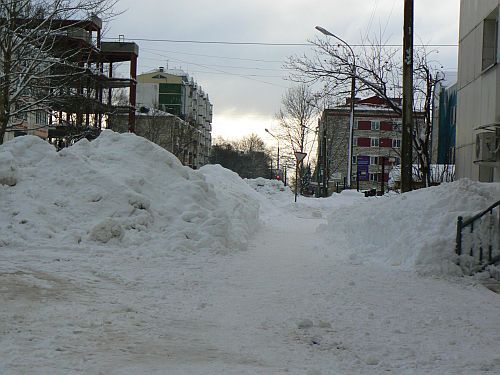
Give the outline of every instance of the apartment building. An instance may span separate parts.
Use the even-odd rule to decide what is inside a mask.
[[[435,89],[435,94],[433,102],[432,121],[432,153],[431,158],[432,164],[443,165],[455,165],[455,159],[456,126],[457,114],[457,75],[453,72],[446,72],[443,80],[438,83]]]
[[[486,182],[500,182],[500,55],[499,18],[500,0],[460,0],[460,19],[458,73],[457,122],[456,145],[456,177]]]
[[[198,168],[208,163],[211,146],[211,138],[213,106],[210,102],[208,94],[184,71],[177,69],[166,69],[160,67],[148,73],[140,74],[137,78],[137,107],[145,109],[154,108],[175,115],[185,122],[188,126],[196,129],[196,136],[192,141],[191,155],[187,158],[192,161],[191,166]]]
[[[109,114],[125,114],[128,131],[135,131],[136,68],[139,49],[136,43],[123,41],[113,42],[102,42],[102,20],[94,15],[87,19],[79,20],[64,19],[51,21],[53,37],[51,52],[52,56],[46,63],[51,66],[49,76],[58,77],[53,79],[64,80],[64,86],[55,81],[51,87],[52,92],[43,94],[43,109],[34,109],[21,113],[18,118],[12,118],[5,137],[6,141],[20,135],[31,134],[48,140],[57,145],[66,145],[83,137],[94,138],[106,124]],[[116,106],[113,102],[113,89],[129,89],[128,104]],[[116,63],[129,64],[129,76],[124,78],[113,76]],[[58,59],[65,59],[65,63],[57,65]],[[37,97],[33,97],[32,101],[42,101]],[[26,20],[26,28],[32,24]],[[72,59],[66,58],[69,53]]]
[[[352,181],[353,187],[358,187],[363,190],[374,189],[381,190],[383,185],[387,186],[388,177],[391,167],[400,163],[401,138],[401,117],[396,114],[381,97],[375,96],[361,100],[357,99],[355,106],[355,119],[353,133],[353,149],[351,161]],[[349,101],[344,105],[329,109],[325,109],[319,122],[319,133],[317,179],[320,186],[323,181],[328,181],[328,188],[330,192],[335,190],[339,184],[342,188],[347,182],[350,111]],[[392,99],[399,105],[401,101],[400,99]]]

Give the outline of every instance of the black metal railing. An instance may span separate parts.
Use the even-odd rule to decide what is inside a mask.
[[[466,220],[460,215],[457,220],[456,253],[458,256],[458,264],[461,266],[462,270],[470,275],[476,272],[483,270],[489,265],[493,264],[500,261],[500,200],[483,211]]]

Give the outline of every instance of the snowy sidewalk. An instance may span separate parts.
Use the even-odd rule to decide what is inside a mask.
[[[420,278],[413,273],[344,261],[330,249],[315,248],[318,241],[314,228],[321,220],[299,219],[282,215],[267,223],[267,227],[257,234],[249,252],[235,256],[220,272],[218,281],[211,286],[212,294],[205,318],[217,327],[211,334],[214,344],[228,352],[235,351],[246,358],[254,368],[247,373],[340,374],[413,373],[468,374],[488,371],[497,372],[500,368],[498,314],[500,303],[498,296],[481,287],[458,285],[450,281]],[[227,368],[229,373],[242,373],[229,364],[221,365],[220,370]]]
[[[418,277],[414,272],[349,260],[342,249],[333,249],[314,231],[323,219],[300,219],[290,209],[264,213],[265,225],[254,237],[248,250],[223,256],[197,253],[150,255],[142,249],[119,249],[76,251],[69,249],[26,249],[22,252],[3,249],[2,288],[2,303],[0,307],[0,372],[6,374],[33,373],[49,374],[98,373],[121,374],[366,374],[476,374],[500,372],[500,301],[497,295],[481,287],[465,283],[462,279],[451,280]]]

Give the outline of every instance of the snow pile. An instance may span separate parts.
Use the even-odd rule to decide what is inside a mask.
[[[164,250],[181,249],[227,251],[234,248],[244,248],[248,238],[257,225],[258,217],[257,205],[251,198],[236,200],[234,192],[216,191],[203,174],[185,167],[170,153],[153,143],[132,134],[121,134],[105,131],[94,141],[82,140],[73,146],[58,152],[49,144],[36,137],[27,136],[17,138],[0,147],[0,199],[2,206],[0,213],[0,237],[3,245],[22,246],[26,244],[57,246],[85,245],[91,243],[95,245],[144,246],[153,242],[159,245],[153,248]]]
[[[227,211],[231,213],[232,217],[232,226],[231,230],[233,235],[237,235],[245,243],[250,239],[250,235],[257,231],[259,220],[259,198],[251,188],[240,178],[238,174],[219,165],[205,165],[198,171],[205,176],[206,181],[213,185],[220,204],[225,206]]]
[[[256,191],[262,194],[272,197],[282,196],[283,194],[288,195],[294,195],[291,191],[289,186],[285,186],[282,181],[277,180],[273,179],[271,180],[260,177],[253,179],[245,179],[248,185],[252,187]]]
[[[360,262],[367,258],[387,264],[430,274],[457,274],[461,272],[455,264],[455,256],[454,252],[457,216],[468,217],[489,206],[500,198],[500,184],[492,183],[479,183],[465,179],[396,196],[368,198],[364,203],[339,208],[328,218],[328,224],[318,229],[329,238],[328,247],[349,249],[351,261]]]

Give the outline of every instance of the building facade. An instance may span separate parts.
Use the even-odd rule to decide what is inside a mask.
[[[500,0],[461,0],[459,41],[458,80],[456,150],[456,177],[486,182],[500,182],[500,155],[499,151],[500,125],[500,57],[499,17]]]
[[[190,167],[194,169],[201,167],[197,153],[199,150],[198,146],[203,140],[203,133],[198,129],[192,126],[177,116],[154,108],[145,110],[143,107],[143,111],[136,111],[136,118],[135,133],[157,144],[172,153],[180,160],[182,164]],[[127,116],[122,114],[118,114],[109,117],[108,128],[114,131],[123,133],[128,131]]]
[[[401,117],[385,104],[383,99],[376,97],[371,97],[363,100],[356,100],[355,111],[355,119],[353,131],[353,147],[351,163],[352,179],[353,188],[357,187],[361,190],[375,189],[380,190],[387,185],[390,169],[400,163],[401,137]],[[350,111],[349,102],[345,105],[324,110],[319,123],[318,165],[316,173],[318,184],[322,187],[327,180],[329,192],[335,191],[338,185],[342,187],[347,184],[349,131]],[[399,99],[394,100],[400,104]]]
[[[457,92],[456,75],[445,73],[445,80],[438,83],[435,89],[435,96],[433,101],[432,124],[432,153],[431,158],[432,164],[447,165],[455,164],[456,127],[457,111]]]
[[[96,137],[105,125],[109,114],[123,113],[127,118],[127,129],[133,132],[135,128],[136,70],[139,51],[138,45],[132,42],[105,42],[101,40],[103,24],[101,19],[92,15],[89,19],[77,20],[67,19],[51,20],[50,24],[53,29],[47,32],[54,35],[50,50],[50,58],[42,68],[48,70],[47,77],[57,77],[46,79],[52,92],[41,95],[45,99],[35,98],[28,98],[36,102],[44,103],[40,107],[34,106],[16,118],[11,119],[5,137],[5,141],[20,135],[30,134],[39,136],[56,144],[69,144],[83,137]],[[114,89],[128,89],[129,95],[126,105],[115,106],[112,100]],[[125,78],[113,76],[116,63],[125,63],[129,65],[129,76]],[[26,27],[29,28],[33,20],[26,20]],[[66,58],[68,54],[75,54],[71,59]],[[35,20],[33,28],[38,24]],[[32,58],[28,56],[28,61]]]
[[[191,140],[195,146],[194,159],[191,165],[197,168],[208,163],[211,147],[212,137],[211,139],[213,107],[210,102],[208,94],[204,92],[200,86],[186,73],[181,70],[174,69],[166,70],[161,67],[153,71],[137,76],[137,107],[146,109],[153,108],[175,115],[184,121],[187,125],[196,129],[196,137]],[[197,136],[201,133],[201,137]]]

